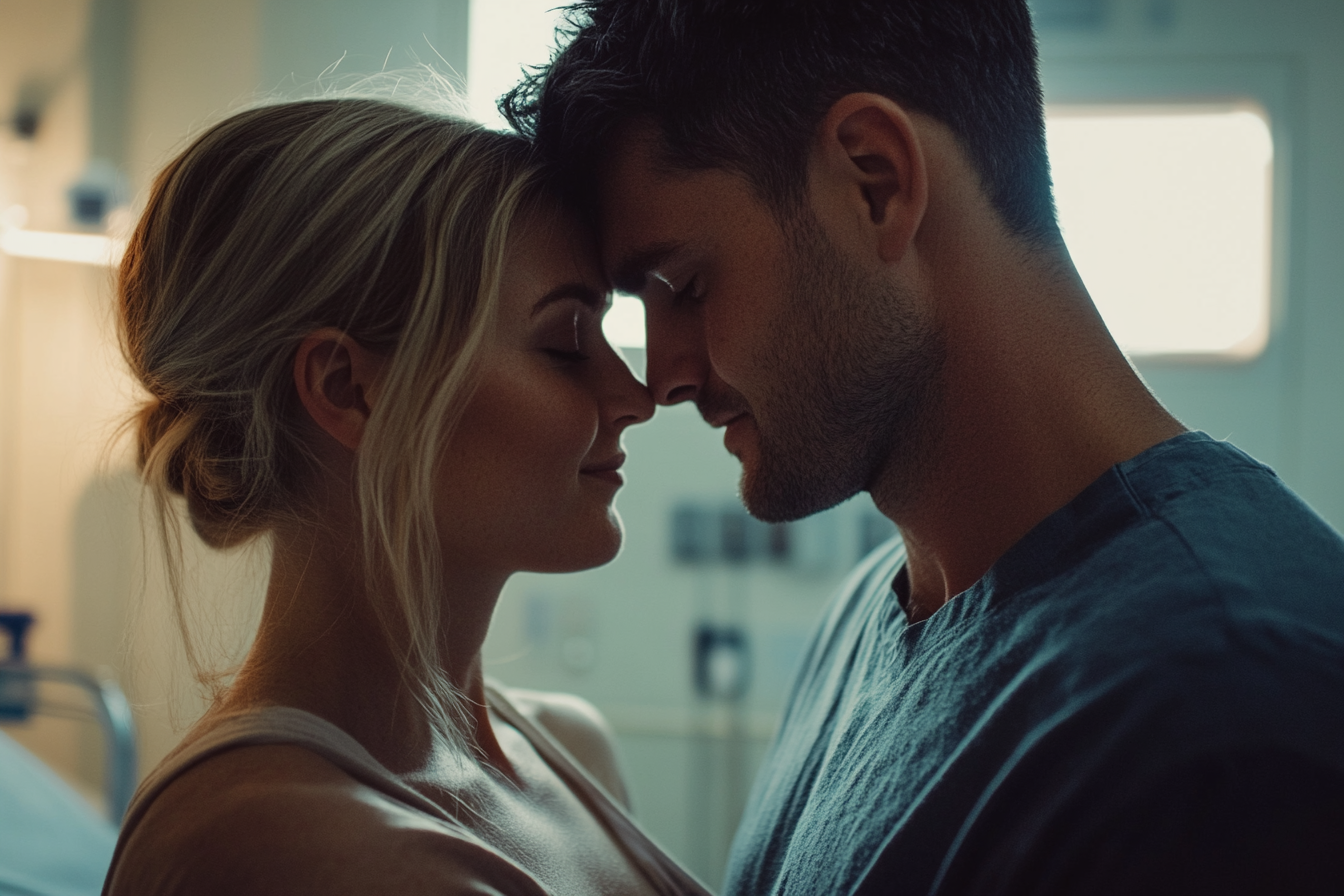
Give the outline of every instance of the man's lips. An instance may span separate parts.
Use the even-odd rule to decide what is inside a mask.
[[[745,397],[734,389],[721,382],[705,383],[695,396],[695,403],[698,411],[704,420],[713,428],[721,428],[744,416],[750,416],[751,408]]]
[[[711,414],[702,414],[707,423],[713,428],[718,428],[725,427],[744,417],[748,416],[748,411],[743,411],[736,410],[727,412],[719,412]]]
[[[742,443],[744,430],[751,428],[754,420],[749,412],[742,412],[726,421],[723,441],[725,449],[731,454],[741,459]]]

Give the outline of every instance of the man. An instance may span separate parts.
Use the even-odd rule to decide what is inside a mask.
[[[742,463],[741,498],[762,520],[796,520],[866,489],[902,534],[853,572],[816,634],[734,844],[726,888],[733,893],[970,892],[1344,892],[1344,542],[1265,468],[1232,447],[1186,431],[1149,393],[1107,333],[1060,240],[1051,195],[1034,37],[1024,0],[589,0],[574,12],[575,34],[551,65],[501,101],[506,113],[555,163],[579,202],[589,200],[613,282],[642,296],[648,317],[648,384],[662,404],[692,400]]]

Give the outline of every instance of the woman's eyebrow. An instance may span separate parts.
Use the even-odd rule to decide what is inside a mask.
[[[537,301],[530,313],[533,317],[549,305],[561,300],[576,299],[598,311],[602,310],[608,301],[607,293],[594,290],[591,286],[580,283],[568,283],[556,287],[548,292]]]

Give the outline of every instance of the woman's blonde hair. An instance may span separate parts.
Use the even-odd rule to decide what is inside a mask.
[[[125,357],[150,395],[133,421],[140,465],[167,547],[170,590],[191,665],[202,683],[212,678],[192,648],[181,595],[181,550],[175,495],[182,496],[192,527],[216,549],[242,544],[286,521],[314,526],[307,487],[319,467],[305,442],[306,416],[293,385],[292,363],[301,340],[319,327],[336,326],[360,345],[389,355],[379,396],[356,456],[356,489],[370,586],[381,593],[374,606],[407,681],[453,737],[462,721],[460,699],[446,681],[439,637],[444,600],[431,486],[441,451],[474,383],[474,363],[496,308],[506,240],[513,220],[540,192],[541,176],[526,141],[453,118],[377,99],[317,99],[258,108],[235,115],[207,130],[160,174],[121,264],[118,317]]]

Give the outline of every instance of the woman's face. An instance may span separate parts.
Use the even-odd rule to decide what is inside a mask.
[[[618,553],[623,531],[612,501],[621,485],[621,432],[631,424],[648,420],[655,409],[649,393],[605,339],[600,325],[609,300],[593,237],[572,217],[549,204],[520,218],[507,247],[496,326],[482,349],[482,378],[449,442],[436,491],[438,524],[450,568],[476,567],[485,571],[572,571],[606,563]]]

